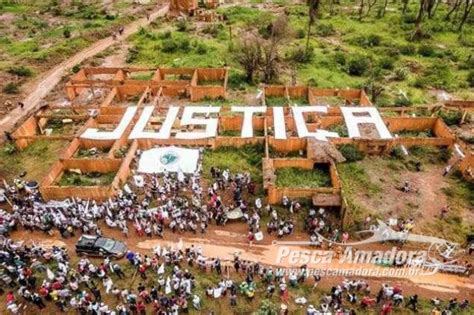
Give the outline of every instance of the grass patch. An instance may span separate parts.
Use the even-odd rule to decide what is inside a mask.
[[[106,157],[108,153],[110,150],[110,148],[95,148],[95,150],[90,149],[86,148],[81,148],[75,153],[74,157],[76,158],[83,159],[87,159],[102,158]]]
[[[86,173],[80,174],[73,172],[65,171],[62,175],[59,181],[57,182],[58,186],[106,186],[112,183],[115,176],[115,172],[100,173],[96,172]]]
[[[467,235],[474,233],[474,225],[467,219],[470,216],[469,211],[474,208],[474,183],[471,183],[464,180],[459,172],[456,172],[447,178],[448,187],[442,188],[442,193],[446,194],[448,204],[450,209],[445,219],[438,219],[428,223],[423,229],[424,232],[439,236],[453,241],[462,244],[465,242]]]
[[[338,148],[341,153],[348,162],[353,162],[363,160],[365,156],[363,152],[359,151],[355,145],[351,144],[344,144]],[[340,131],[343,132],[342,128]]]
[[[289,102],[287,98],[282,96],[281,97],[275,96],[267,96],[269,97],[265,97],[265,101],[266,105],[270,107],[275,106],[287,106]]]
[[[52,129],[52,134],[57,135],[72,135],[78,127],[78,125],[76,125],[82,122],[83,121],[74,121],[70,123],[63,123],[63,119],[61,118],[50,118],[46,124],[43,129]]]
[[[231,173],[236,174],[236,173],[249,172],[251,175],[253,180],[261,182],[262,180],[261,160],[264,154],[264,149],[262,145],[253,146],[247,145],[240,148],[230,147],[223,147],[213,150],[206,150],[204,154],[202,162],[204,175],[206,178],[210,178],[210,171],[211,167],[216,167],[222,169],[229,169]]]
[[[349,191],[358,190],[362,189],[372,195],[382,192],[382,189],[371,181],[364,167],[361,163],[353,162],[351,163],[342,163],[337,165],[338,173],[342,181],[342,182]]]
[[[333,125],[328,128],[327,129],[332,132],[337,132],[340,138],[341,137],[347,137],[349,136],[347,126],[344,124],[335,124],[337,125]]]
[[[299,168],[284,168],[276,170],[276,183],[277,187],[311,188],[331,187],[331,179],[328,171],[320,168],[310,170]]]
[[[420,161],[426,163],[437,164],[442,163],[446,163],[449,159],[451,157],[452,151],[445,148],[440,148],[429,146],[412,146],[409,150],[410,155],[414,157]]]
[[[396,133],[401,137],[406,137],[425,138],[429,138],[434,137],[432,130],[428,129],[426,130],[419,131],[411,130],[401,130],[397,132]]]
[[[9,145],[5,144],[0,147],[0,178],[4,178],[10,180],[20,173],[24,171],[27,173],[26,178],[29,180],[33,180],[40,181],[45,176],[49,169],[58,158],[59,153],[65,146],[67,142],[61,141],[37,140],[22,151],[16,151],[10,154],[6,149]]]
[[[349,163],[341,163],[336,166],[340,177],[345,201],[350,211],[348,217],[347,225],[349,230],[358,231],[362,230],[363,226],[362,224],[365,218],[369,214],[374,215],[371,211],[357,201],[356,195],[360,193],[364,193],[370,196],[374,197],[382,192],[382,188],[371,181],[361,162],[353,162]]]

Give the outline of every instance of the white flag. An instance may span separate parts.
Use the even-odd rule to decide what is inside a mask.
[[[167,277],[165,288],[165,294],[167,295],[172,292],[171,285],[171,281],[169,277]]]
[[[53,280],[55,277],[54,273],[48,268],[47,267],[46,273],[47,271],[47,276],[49,280]]]
[[[161,264],[157,272],[158,275],[163,274],[164,274],[165,271],[164,264]]]

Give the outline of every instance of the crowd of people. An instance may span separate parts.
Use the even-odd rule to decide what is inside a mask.
[[[181,173],[148,176],[133,190],[124,189],[118,196],[101,203],[73,198],[63,202],[44,203],[37,190],[25,191],[25,185],[19,181],[6,188],[6,195],[14,211],[0,211],[0,235],[6,236],[0,250],[1,289],[6,296],[6,309],[14,315],[29,307],[45,308],[52,303],[61,313],[72,309],[82,314],[145,314],[151,311],[158,314],[172,314],[187,313],[190,308],[202,310],[202,299],[229,299],[230,306],[236,306],[239,298],[252,299],[260,291],[268,300],[277,295],[282,303],[280,314],[288,314],[289,291],[312,282],[313,291],[318,285],[322,277],[310,274],[306,265],[289,273],[284,268],[275,268],[244,260],[236,254],[234,261],[224,263],[218,258],[205,258],[200,248],[158,248],[149,255],[129,251],[126,255],[126,265],[106,258],[99,262],[83,258],[73,266],[65,249],[56,247],[48,249],[35,245],[30,247],[12,242],[7,236],[16,229],[40,230],[50,234],[56,228],[64,238],[77,234],[102,235],[101,222],[122,232],[124,237],[129,237],[129,227],[133,227],[135,235],[142,237],[163,237],[166,228],[172,233],[206,233],[209,224],[225,225],[237,208],[241,215],[237,217],[248,224],[250,244],[261,231],[261,215],[268,215],[267,233],[281,238],[294,232],[295,224],[291,215],[301,213],[303,206],[298,202],[284,196],[280,211],[270,205],[264,206],[261,199],[256,196],[256,186],[249,173],[233,173],[213,167],[210,171],[209,185],[202,185],[199,172],[187,176]],[[374,295],[366,280],[346,280],[334,287],[318,301],[309,302],[305,296],[292,297],[293,302],[306,310],[307,314],[354,314],[357,308],[379,308],[382,314],[390,314],[395,307],[406,307],[416,311],[418,307],[418,299],[416,295],[405,298],[400,286],[385,285]],[[350,237],[332,224],[328,213],[322,209],[309,209],[304,223],[312,245],[320,247],[324,241],[345,243]],[[469,305],[467,300],[459,301],[452,299],[443,308],[440,299],[433,299],[433,314],[448,314],[455,309],[466,309]],[[220,279],[198,294],[195,273],[199,271],[215,272]],[[412,221],[402,223],[400,229],[408,229]]]
[[[210,180],[206,190],[202,184],[199,172],[189,175],[181,173],[165,173],[161,175],[151,175],[143,179],[140,185],[136,184],[134,189],[122,190],[118,196],[101,203],[95,201],[71,198],[62,202],[44,203],[38,191],[30,191],[25,195],[25,185],[20,181],[8,186],[6,195],[12,206],[13,212],[0,211],[0,235],[4,235],[20,226],[27,230],[40,230],[50,234],[53,229],[58,229],[63,237],[71,236],[76,232],[101,235],[100,221],[105,222],[108,227],[120,230],[125,237],[129,236],[129,229],[133,228],[137,236],[152,237],[163,237],[166,228],[175,233],[189,232],[202,234],[206,232],[210,224],[225,225],[229,219],[239,219],[247,223],[249,230],[249,239],[253,240],[254,236],[261,231],[260,220],[263,213],[271,216],[267,226],[267,234],[274,234],[280,238],[293,233],[295,224],[291,218],[292,214],[300,211],[302,205],[285,197],[282,201],[285,213],[279,213],[269,205],[263,206],[262,200],[255,195],[256,185],[249,173],[232,174],[229,170],[221,170],[213,166],[210,170]],[[325,225],[321,219],[318,226],[321,230]]]
[[[198,311],[203,310],[203,300],[228,299],[229,307],[235,307],[239,299],[252,300],[257,292],[269,300],[277,296],[281,302],[280,314],[289,314],[288,306],[292,301],[300,308],[306,309],[307,315],[326,314],[356,314],[356,309],[379,309],[381,314],[390,314],[394,308],[405,308],[417,312],[420,308],[418,295],[404,296],[402,286],[384,284],[374,293],[369,283],[362,279],[345,279],[320,297],[319,301],[309,301],[306,296],[295,295],[290,299],[289,291],[312,283],[312,292],[318,287],[322,277],[310,273],[306,265],[290,272],[282,268],[274,268],[243,260],[236,253],[233,261],[224,263],[218,258],[204,257],[201,248],[192,246],[184,248],[179,244],[174,247],[156,247],[150,255],[129,251],[124,262],[119,262],[106,258],[94,261],[87,258],[81,259],[73,265],[66,249],[57,247],[47,248],[37,245],[27,246],[7,238],[0,245],[1,280],[0,293],[5,296],[6,310],[13,315],[35,307],[40,311],[46,308],[52,313],[55,308],[58,312],[75,311],[81,314],[173,314],[188,313],[191,308]],[[431,301],[433,315],[448,314],[469,308],[469,301],[453,299],[444,302],[435,297]],[[219,280],[198,292],[198,280],[195,275],[199,272],[214,272]]]
[[[13,212],[0,212],[0,225],[2,234],[6,234],[20,225],[29,230],[40,230],[48,233],[54,228],[58,229],[64,237],[79,231],[85,234],[102,234],[98,223],[101,219],[111,228],[120,229],[126,238],[129,234],[129,227],[133,226],[137,235],[150,237],[155,236],[162,237],[166,226],[174,233],[182,233],[188,231],[195,233],[205,233],[210,223],[213,222],[218,225],[225,225],[228,219],[227,214],[234,209],[238,208],[242,213],[243,218],[248,221],[250,230],[259,229],[257,211],[261,205],[261,201],[257,198],[255,208],[250,209],[249,202],[255,191],[255,185],[248,174],[232,174],[227,170],[221,171],[216,168],[211,168],[213,182],[205,192],[198,172],[188,176],[181,173],[166,173],[162,176],[154,175],[149,176],[143,184],[135,190],[124,191],[116,197],[101,203],[94,201],[72,198],[65,201],[47,204],[42,202],[41,197],[37,191],[24,194],[24,185],[14,184],[8,187],[6,196],[12,204]],[[247,199],[243,196],[245,190]]]
[[[188,300],[192,300],[195,308],[200,309],[200,297],[192,293],[196,285],[194,276],[187,268],[199,260],[208,261],[193,247],[183,250],[169,247],[156,249],[151,256],[130,252],[126,256],[131,268],[107,258],[97,264],[86,258],[82,258],[76,266],[72,265],[66,250],[62,248],[54,247],[47,249],[37,246],[30,247],[5,239],[0,248],[0,261],[2,265],[2,294],[6,294],[6,308],[11,314],[16,314],[27,308],[36,306],[40,310],[53,303],[59,312],[74,310],[81,314],[144,314],[152,309],[155,314],[171,314],[186,313],[188,309]],[[147,277],[152,277],[154,281],[146,283]],[[109,296],[107,304],[104,295]]]

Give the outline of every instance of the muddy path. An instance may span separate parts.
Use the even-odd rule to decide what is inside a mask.
[[[122,36],[118,36],[115,41],[111,36],[98,41],[59,64],[50,70],[38,76],[37,79],[23,86],[25,91],[32,91],[21,101],[25,104],[24,109],[16,108],[0,120],[0,136],[3,136],[4,131],[11,131],[24,117],[28,117],[39,106],[41,101],[61,80],[64,75],[74,66],[102,52],[113,45],[122,42],[129,36],[136,32],[142,27],[146,26],[156,19],[165,15],[168,11],[168,4],[161,6],[152,12],[148,21],[146,17],[141,18],[136,21],[126,25]],[[0,143],[5,140],[1,137]]]

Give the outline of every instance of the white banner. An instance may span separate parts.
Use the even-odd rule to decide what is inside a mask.
[[[139,162],[138,171],[140,173],[147,173],[151,174],[156,173],[162,173],[166,171],[171,172],[194,173],[197,168],[199,157],[199,149],[188,149],[171,146],[169,147],[155,148],[142,152]]]

